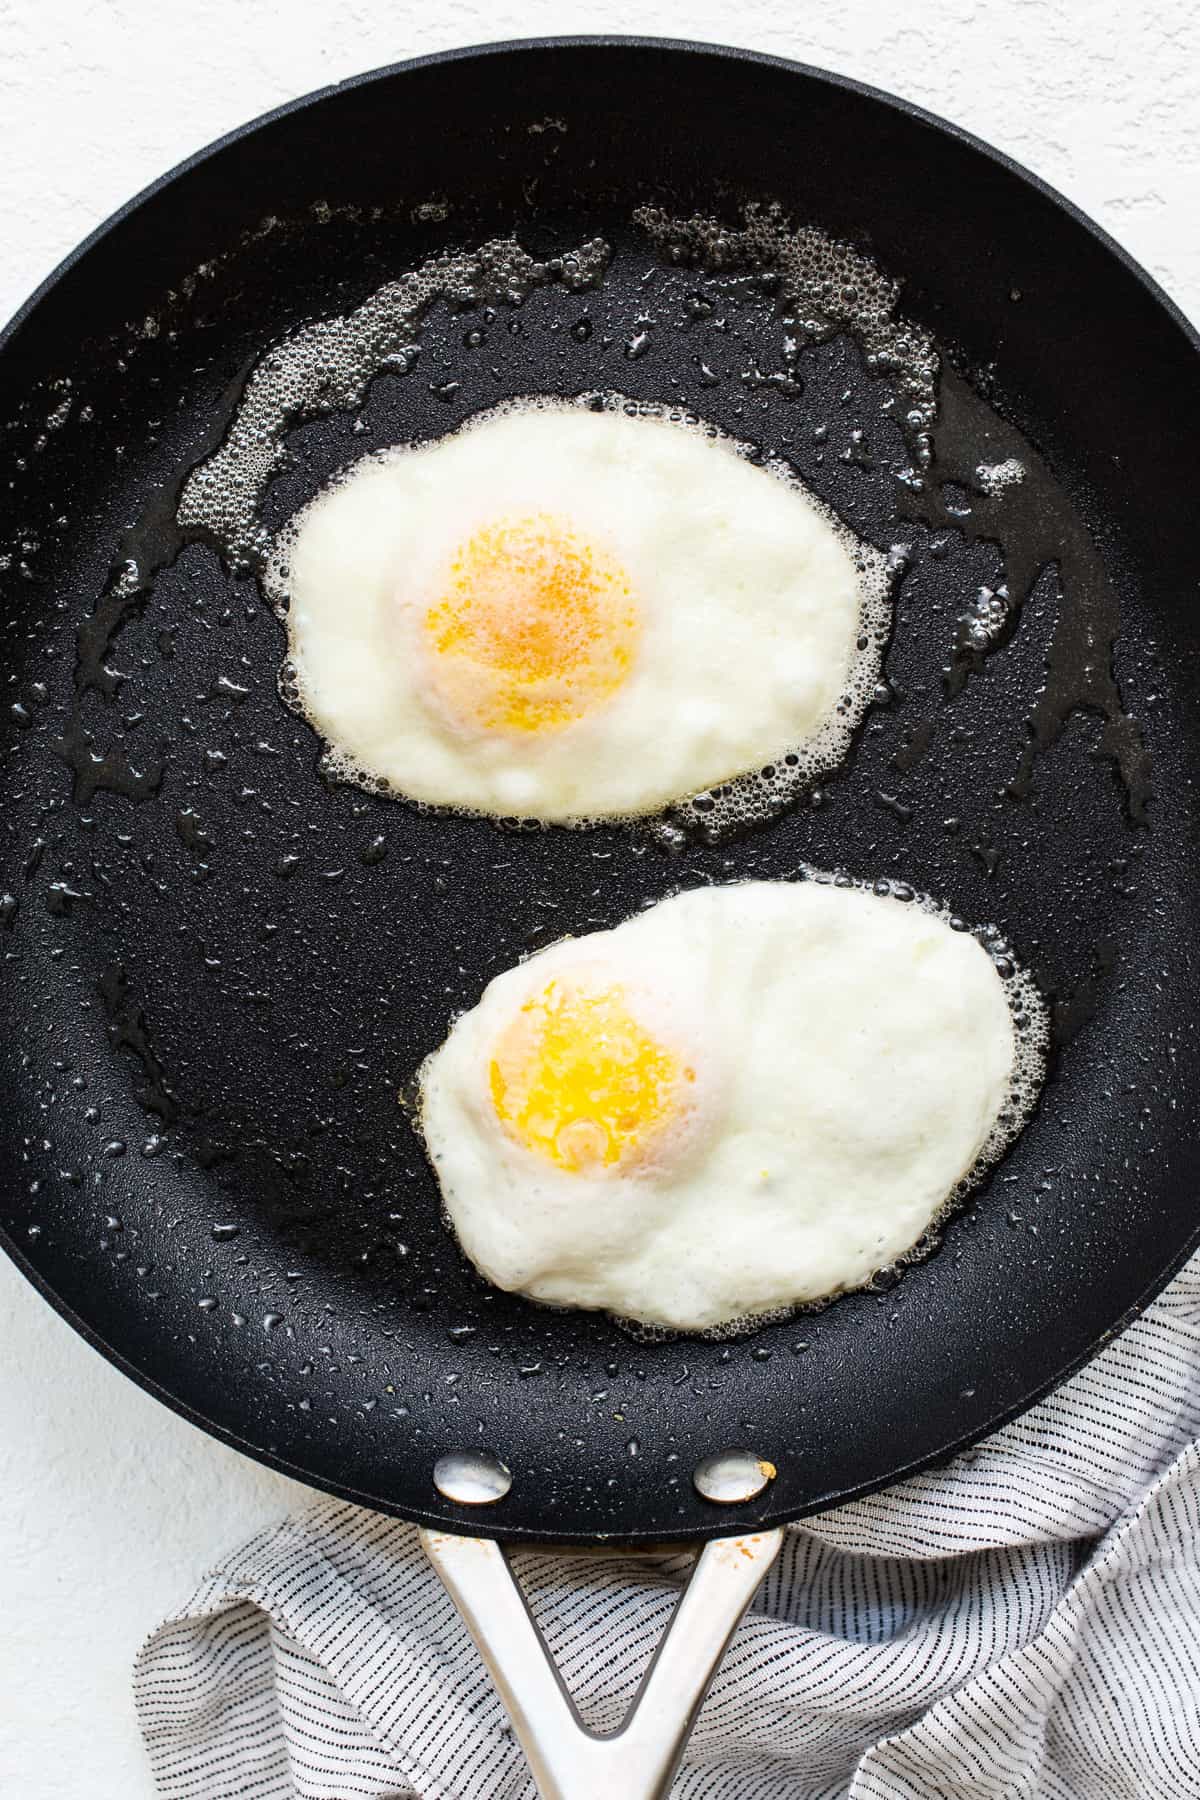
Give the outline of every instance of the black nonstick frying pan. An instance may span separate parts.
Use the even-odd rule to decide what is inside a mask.
[[[1163,1283],[1198,1238],[1195,782],[1200,764],[1195,335],[1144,274],[1061,198],[963,133],[857,85],[764,57],[674,44],[588,40],[503,46],[415,62],[310,97],[223,141],[147,191],[64,264],[11,325],[0,349],[5,458],[0,948],[5,1015],[0,1153],[5,1247],[51,1302],[111,1360],[187,1417],[248,1453],[332,1492],[437,1528],[521,1540],[691,1540],[768,1528],[880,1486],[981,1436],[1075,1368]],[[358,405],[298,419],[266,512],[277,525],[337,467],[373,446],[434,436],[509,395],[618,390],[632,400],[682,405],[791,463],[860,533],[897,554],[896,622],[883,689],[844,767],[774,823],[722,842],[689,816],[674,847],[638,828],[532,832],[426,813],[323,777],[317,740],[276,693],[282,634],[252,575],[174,528],[180,479],[219,443],[250,369],[274,340],[347,307],[433,255],[507,233],[544,260],[600,236],[613,258],[598,287],[547,282],[522,301],[433,308],[414,356],[392,357]],[[1037,1114],[1003,1165],[903,1278],[732,1341],[637,1341],[606,1317],[550,1312],[486,1287],[457,1254],[398,1092],[494,972],[552,937],[610,924],[683,884],[798,874],[805,865],[914,886],[1007,938],[1055,1004],[1054,1071]],[[792,318],[769,266],[704,267],[684,244],[658,250],[632,218],[645,202],[738,225],[754,203],[845,240],[902,284],[899,312],[935,337],[943,362],[933,464],[922,480],[890,372],[840,317]],[[701,1459],[732,1445],[776,1466],[754,1499],[722,1511],[692,1483]],[[508,1465],[512,1487],[481,1514],[433,1484],[439,1459],[484,1449]],[[1016,458],[1026,478],[996,495],[977,471]]]

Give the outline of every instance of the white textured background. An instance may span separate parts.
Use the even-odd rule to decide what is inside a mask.
[[[269,5],[246,0],[0,0],[0,312],[7,316],[80,237],[162,170],[249,117],[312,88],[412,54],[485,40],[550,32],[637,31],[732,42],[796,57],[902,93],[991,140],[1079,202],[1140,259],[1194,319],[1200,312],[1200,13],[1190,0],[923,0],[847,0],[821,8],[773,0],[652,0],[634,13],[614,0],[501,0],[487,8],[475,0],[289,0]],[[306,1492],[213,1443],[144,1396],[87,1349],[0,1258],[0,1793],[9,1800],[140,1800],[151,1793],[129,1702],[128,1668],[139,1641],[221,1550],[282,1512]]]

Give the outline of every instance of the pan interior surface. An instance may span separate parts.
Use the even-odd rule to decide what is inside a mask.
[[[192,163],[142,199],[64,268],[8,334],[0,359],[10,478],[0,539],[7,620],[0,831],[4,1228],[8,1248],[51,1300],[126,1370],[217,1435],[332,1492],[414,1519],[520,1538],[680,1539],[796,1517],[881,1486],[981,1435],[1076,1367],[1179,1263],[1197,1238],[1197,771],[1196,345],[1146,279],[1061,201],[962,136],[877,95],[767,59],[639,42],[509,46],[388,71],[285,111]],[[612,250],[602,280],[432,307],[412,358],[381,370],[358,403],[297,423],[265,507],[274,529],[359,454],[439,436],[510,396],[620,393],[633,405],[684,408],[791,465],[850,526],[896,560],[896,623],[880,693],[843,768],[780,817],[740,836],[626,827],[532,831],[414,809],[322,775],[319,742],[276,689],[285,636],[250,570],[174,533],[179,483],[220,441],[249,371],[274,339],[349,308],[431,257],[506,236],[549,263],[598,238]],[[816,868],[908,885],[1003,933],[1055,1006],[1054,1072],[1038,1112],[1003,1165],[904,1277],[731,1341],[638,1341],[605,1316],[551,1312],[486,1286],[457,1253],[400,1093],[493,974],[553,938],[609,926],[679,887]],[[790,329],[770,280],[665,256],[633,217],[645,205],[739,223],[747,205],[767,203],[864,251],[902,284],[901,310],[935,337],[985,465],[1018,451],[1046,471],[1038,520],[1047,557],[1082,529],[1121,611],[1115,649],[1039,567],[1013,628],[986,657],[963,650],[964,609],[1012,577],[983,502],[943,483],[923,512],[897,473],[912,462],[892,385],[847,332],[802,344],[789,382],[771,379]],[[431,1474],[440,1456],[478,1448],[500,1456],[514,1477],[505,1498],[477,1515],[438,1497]],[[693,1490],[699,1460],[731,1445],[753,1450],[778,1474],[735,1518]],[[130,562],[154,576],[135,605],[114,600],[113,571]],[[1073,655],[1077,682],[1054,718],[1055,682]]]

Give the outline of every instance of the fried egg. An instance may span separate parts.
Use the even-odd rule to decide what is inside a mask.
[[[420,447],[402,447],[364,458],[309,504],[280,536],[267,584],[286,616],[290,658],[286,689],[327,743],[339,773],[420,802],[492,815],[562,823],[645,814],[769,764],[815,774],[841,759],[874,688],[888,622],[886,559],[851,536],[782,465],[759,466],[742,447],[694,421],[636,409],[539,400],[481,416],[461,431]]]
[[[497,976],[422,1068],[419,1122],[452,1228],[471,1263],[495,1285],[556,1306],[599,1308],[649,1326],[700,1332],[856,1288],[914,1248],[982,1158],[999,1156],[1027,1117],[1043,1072],[1044,1008],[1027,977],[1003,974],[979,940],[922,904],[820,879],[697,888],[661,902],[613,929],[561,942]]]

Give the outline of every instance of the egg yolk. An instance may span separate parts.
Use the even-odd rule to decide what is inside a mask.
[[[564,522],[544,514],[499,519],[481,527],[454,551],[438,597],[426,610],[424,625],[434,685],[443,703],[457,720],[491,732],[540,733],[562,729],[604,703],[622,685],[632,665],[639,629],[637,605],[626,573],[608,552],[580,537]]]
[[[644,1028],[632,1011],[620,986],[597,989],[553,979],[540,993],[528,1000],[497,1040],[489,1066],[490,1091],[497,1116],[512,1137],[566,1172],[592,1172],[635,1162],[667,1125],[678,1119],[686,1107],[687,1084],[694,1081],[696,1073]]]

